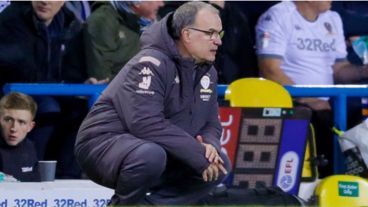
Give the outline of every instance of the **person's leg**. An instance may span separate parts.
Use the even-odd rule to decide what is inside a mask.
[[[208,196],[209,192],[215,188],[219,184],[224,180],[225,176],[226,175],[220,174],[218,180],[210,182],[204,182],[202,176],[195,173],[190,167],[171,157],[170,157],[165,171],[158,184],[152,188],[151,187],[150,195],[146,197],[146,202],[156,205],[193,205],[197,204],[200,200]],[[225,162],[225,167],[229,173],[231,171],[230,162],[227,157],[223,154],[220,155]]]
[[[115,205],[132,205],[142,203],[149,189],[155,181],[157,181],[163,172],[166,166],[166,153],[164,149],[160,146],[156,144],[152,143],[144,143],[133,150],[129,153],[121,164],[121,166],[117,182],[116,184],[115,193],[112,198],[110,204]]]

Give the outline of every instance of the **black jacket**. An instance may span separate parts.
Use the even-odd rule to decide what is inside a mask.
[[[75,18],[73,14],[63,7],[54,18],[51,24],[47,27],[37,19],[33,12],[31,4],[19,4],[15,3],[6,8],[0,15],[0,86],[8,82],[60,82],[64,81],[71,82],[81,82],[86,79],[85,66],[83,47],[82,24]]]
[[[224,31],[223,43],[217,52],[216,59],[214,64],[218,72],[219,79],[219,83],[228,84],[237,79],[244,77],[249,77],[258,76],[256,57],[254,47],[254,39],[251,34],[247,16],[234,5],[233,2],[226,2],[224,8],[222,9],[215,5],[212,5],[219,9]]]
[[[35,148],[32,142],[26,138],[20,143],[16,146],[11,146],[7,145],[3,138],[0,136],[0,171],[6,174],[11,175],[20,181],[27,182],[34,181],[39,181],[39,175],[37,165],[38,161]]]

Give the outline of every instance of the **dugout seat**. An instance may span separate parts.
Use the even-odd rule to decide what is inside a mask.
[[[368,206],[368,180],[364,178],[356,176],[348,175],[334,175],[325,178],[318,184],[315,190],[313,199],[314,201],[313,203],[320,207],[358,207]]]

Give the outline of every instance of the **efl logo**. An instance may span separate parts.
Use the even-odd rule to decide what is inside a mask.
[[[284,154],[281,159],[279,171],[279,175],[278,177],[277,184],[280,188],[286,192],[287,192],[293,188],[296,183],[296,177],[298,169],[299,159],[298,154],[292,151],[289,151]]]

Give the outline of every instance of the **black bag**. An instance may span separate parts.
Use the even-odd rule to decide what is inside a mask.
[[[211,205],[246,205],[267,206],[305,206],[305,202],[300,198],[296,196],[288,194],[283,191],[278,187],[261,187],[252,189],[235,188],[231,188],[227,189],[219,190],[218,189],[211,193],[206,202],[206,204]]]

